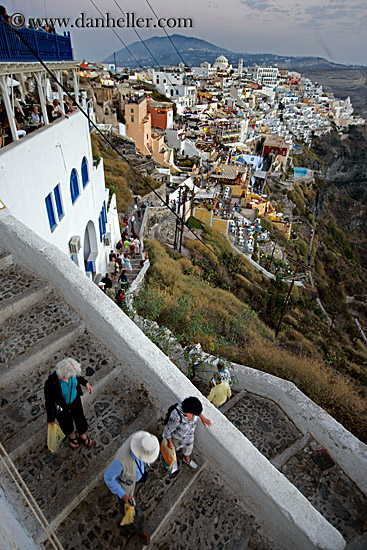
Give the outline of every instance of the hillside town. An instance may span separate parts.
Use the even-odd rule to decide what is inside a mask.
[[[151,68],[141,71],[83,62],[80,66],[81,87],[91,103],[91,117],[102,130],[119,138],[127,158],[132,151],[134,157],[141,156],[155,161],[146,172],[146,163],[142,162],[142,174],[148,173],[168,185],[163,201],[176,211],[179,199],[176,187],[181,185],[191,191],[187,199],[192,207],[186,209],[186,218],[191,215],[227,235],[241,252],[251,257],[257,244],[269,240],[268,232],[261,230],[260,217],[267,219],[290,238],[292,231],[292,214],[279,211],[272,205],[272,198],[266,191],[268,178],[291,188],[295,180],[311,182],[312,171],[293,165],[293,155],[302,152],[303,145],[310,146],[314,138],[319,138],[336,128],[340,134],[351,125],[365,125],[364,119],[354,115],[350,98],[341,100],[297,72],[273,67],[244,67],[242,58],[234,68],[222,54],[211,64],[205,61],[198,67],[185,67],[183,63],[158,69]]]

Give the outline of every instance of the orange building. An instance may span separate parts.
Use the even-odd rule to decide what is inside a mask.
[[[160,104],[156,102],[150,101],[147,108],[149,113],[151,117],[151,126],[156,128],[165,129],[173,127],[173,108],[171,104],[167,103],[162,103]]]
[[[172,150],[165,145],[163,136],[152,134],[151,129],[151,115],[148,111],[148,103],[145,96],[133,99],[125,105],[126,134],[135,141],[137,150],[145,156],[152,155],[155,161],[166,167],[172,167],[173,157]]]

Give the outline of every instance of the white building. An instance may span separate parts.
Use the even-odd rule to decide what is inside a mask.
[[[106,272],[108,253],[119,238],[120,234],[115,197],[109,198],[109,190],[105,188],[103,158],[94,164],[91,145],[89,121],[78,109],[52,122],[48,122],[44,91],[48,86],[44,68],[38,63],[9,63],[0,65],[0,86],[2,102],[5,106],[13,141],[0,148],[0,199],[4,206],[19,220],[45,240],[55,245],[73,261],[92,279],[95,274]],[[40,110],[44,115],[45,124],[20,139],[13,115],[14,95],[6,84],[9,74],[17,73],[20,82],[29,84],[35,78],[41,105]],[[66,69],[75,73],[77,63],[71,60],[49,63],[60,80],[62,70]],[[76,77],[74,83],[75,98],[79,96]],[[59,89],[59,94],[62,102],[62,93]]]
[[[221,71],[226,71],[231,69],[232,68],[229,64],[228,60],[224,55],[217,57],[213,65],[213,69],[214,68]]]
[[[278,75],[278,67],[256,67],[254,75],[254,80],[259,84],[274,87],[277,85]]]

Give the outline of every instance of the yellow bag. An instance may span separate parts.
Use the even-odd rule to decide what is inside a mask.
[[[52,452],[56,452],[61,444],[61,443],[65,437],[65,435],[62,431],[60,427],[55,423],[56,424],[48,424],[47,445],[50,451]]]
[[[176,461],[176,453],[175,448],[171,449],[168,446],[166,437],[165,439],[164,437],[160,447],[161,458],[164,465],[167,470],[170,471]]]
[[[128,525],[134,522],[135,516],[135,507],[125,503],[124,507],[125,511],[125,513],[120,523],[120,526],[123,526]]]

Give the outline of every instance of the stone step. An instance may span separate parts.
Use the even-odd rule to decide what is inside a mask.
[[[345,548],[345,550],[366,550],[367,546],[367,531],[360,536],[354,538]]]
[[[12,256],[10,253],[2,251],[0,251],[0,270],[4,270],[11,266],[13,262]]]
[[[243,507],[239,501],[226,486],[220,475],[209,468],[205,468],[200,473],[198,477],[180,501],[169,521],[165,523],[155,539],[157,544],[155,548],[174,550],[191,549],[219,549],[244,550],[247,546],[253,527],[254,519]],[[277,546],[268,546],[274,550]]]
[[[302,437],[301,433],[292,422],[274,402],[246,391],[246,395],[226,412],[224,414],[251,442],[266,458],[271,459],[275,456],[281,453]]]
[[[0,300],[1,305],[21,295],[25,292],[31,290],[35,291],[44,288],[46,284],[44,281],[38,279],[34,279],[29,273],[25,271],[17,265],[11,264],[7,266],[5,265],[1,273]],[[7,263],[11,260],[11,255],[3,257],[3,262]]]
[[[169,491],[165,494],[157,507],[146,512],[146,521],[147,529],[150,535],[151,541],[159,541],[161,529],[174,517],[176,512],[179,508],[186,494],[196,482],[201,473],[208,464],[202,458],[198,459],[196,455],[195,459],[200,464],[197,470],[193,470],[185,466],[180,460],[179,471],[175,483],[171,485]],[[136,538],[136,545],[132,546],[132,550],[144,548]],[[165,471],[163,475],[167,475]]]
[[[70,356],[81,362],[83,375],[87,378],[93,388],[99,387],[108,381],[108,377],[116,371],[123,372],[123,364],[115,360],[104,346],[87,333],[84,334],[83,325],[79,325],[78,330],[68,335],[68,341],[64,341],[65,347],[60,347],[42,361],[30,363],[26,368],[21,369],[22,365],[18,370],[17,384],[10,384],[11,379],[9,375],[5,383],[0,379],[3,388],[1,392],[2,408],[2,417],[0,421],[0,427],[4,436],[3,442],[9,453],[14,451],[16,447],[34,435],[45,424],[44,391],[44,384],[48,376],[55,368],[56,363],[65,357]],[[34,373],[30,376],[30,370],[37,364],[36,374]]]
[[[0,330],[0,338],[3,342],[0,351],[0,364],[13,360],[18,356],[26,352],[29,348],[33,346],[61,328],[68,325],[79,321],[78,317],[52,290],[48,297],[31,309],[14,316],[7,320]]]
[[[279,470],[295,455],[300,451],[304,449],[308,445],[309,445],[312,440],[312,436],[307,432],[302,438],[298,440],[292,445],[286,449],[278,455],[272,458],[270,462]]]
[[[44,424],[43,441],[39,442],[39,433],[33,441],[31,448],[16,458],[11,454],[17,468],[51,524],[55,526],[64,519],[96,483],[95,478],[101,478],[108,462],[112,459],[121,442],[134,431],[147,426],[156,417],[144,394],[122,375],[114,375],[100,392],[96,386],[93,396],[86,395],[83,399],[85,412],[89,425],[88,431],[94,442],[92,449],[86,449],[83,444],[76,450],[71,449],[65,440],[57,452],[53,454],[49,451],[46,444],[47,424]],[[37,532],[37,539],[42,537],[34,523],[27,519],[27,528]]]
[[[4,323],[9,318],[23,313],[27,310],[32,308],[42,301],[46,293],[46,295],[50,292],[50,288],[47,285],[37,289],[31,288],[27,288],[20,294],[18,294],[0,302],[0,323]]]
[[[38,342],[33,346],[29,347],[26,351],[8,362],[0,364],[0,384],[3,388],[13,383],[17,384],[19,380],[18,376],[27,375],[30,370],[34,371],[35,366],[47,360],[50,356],[63,348],[72,344],[85,330],[85,326],[83,322],[79,320],[77,322],[66,325]],[[1,391],[1,398],[4,392]]]
[[[356,534],[366,532],[367,520],[367,499],[341,469],[337,464],[323,471],[319,468],[311,457],[312,453],[321,449],[320,445],[313,440],[312,442],[292,456],[280,469],[287,478],[334,527],[339,530],[348,543]]]

